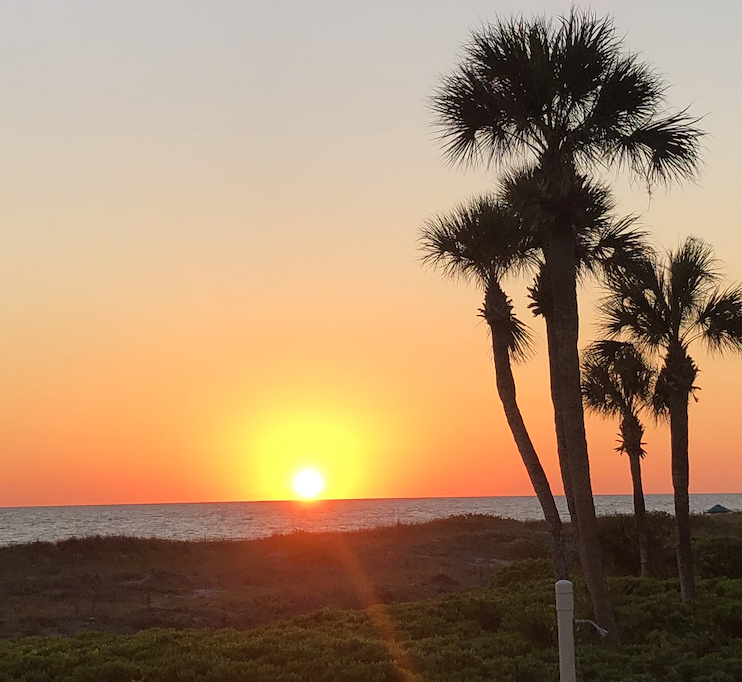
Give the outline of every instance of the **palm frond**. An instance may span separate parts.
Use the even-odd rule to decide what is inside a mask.
[[[525,225],[530,226],[541,247],[547,230],[555,221],[570,225],[580,240],[583,235],[612,223],[615,202],[608,186],[585,176],[569,165],[548,169],[542,166],[530,166],[503,173],[499,183],[499,196],[521,219]]]
[[[697,389],[695,382],[699,370],[689,351],[691,344],[700,338],[710,351],[742,353],[742,284],[720,290],[718,263],[710,245],[696,237],[689,237],[676,250],[667,252],[662,258],[652,254],[644,258],[640,257],[625,268],[619,268],[606,279],[607,294],[600,303],[603,330],[614,340],[631,339],[640,350],[649,350],[663,355],[663,364],[657,376],[652,397],[653,412],[658,419],[667,417],[675,406],[687,402]],[[636,376],[641,376],[641,370],[635,369]]]
[[[621,417],[619,448],[615,449],[620,452],[638,452],[640,456],[644,455],[642,439],[643,427],[638,417],[642,410],[650,409],[653,392],[654,371],[637,347],[630,343],[611,340],[602,340],[593,343],[583,352],[581,360],[582,377],[581,381],[584,404],[587,409],[605,416]]]
[[[465,48],[462,63],[454,72],[445,77],[431,99],[431,107],[436,119],[435,125],[448,163],[469,166],[497,164],[508,159],[521,159],[544,150],[544,140],[537,121],[531,114],[549,102],[548,88],[544,89],[544,60],[548,63],[549,46],[553,29],[543,18],[527,22],[521,19],[499,20],[473,32],[469,43]]]
[[[560,18],[560,29],[556,35],[554,61],[560,78],[559,83],[562,99],[578,103],[590,98],[604,80],[606,73],[620,49],[612,19],[608,17],[600,18],[593,12],[573,9],[568,14]]]
[[[419,240],[419,247],[423,254],[421,259],[424,264],[441,270],[445,276],[455,280],[459,278],[466,280],[477,279],[481,285],[487,278],[487,266],[471,256],[471,250],[468,244],[459,238],[457,217],[452,214],[428,218],[421,229]]]
[[[697,320],[697,312],[703,301],[714,291],[720,279],[718,264],[711,245],[696,237],[690,236],[682,243],[677,250],[668,252],[667,261],[668,301],[671,307],[671,323],[675,333],[681,336],[691,333]]]
[[[616,392],[622,396],[623,401],[627,407],[633,409],[647,402],[650,397],[654,375],[654,371],[647,359],[635,344],[611,339],[604,339],[593,343],[584,351],[583,356],[585,367],[590,368],[596,367],[603,368],[607,373]]]
[[[611,20],[576,8],[554,23],[542,17],[498,20],[473,32],[458,67],[443,78],[431,101],[437,133],[448,163],[468,165],[500,165],[507,160],[540,164],[548,157],[553,165],[623,166],[648,181],[649,186],[694,177],[700,162],[700,142],[704,134],[697,119],[686,111],[670,112],[665,102],[665,81],[655,70],[625,49]]]
[[[637,126],[644,123],[653,116],[664,97],[664,86],[662,80],[647,64],[639,62],[635,54],[622,54],[618,51],[614,51],[612,59],[606,65],[600,85],[580,133],[584,137],[581,141],[589,152],[596,141],[606,137],[610,140],[614,137],[619,137],[631,134]]]
[[[498,334],[506,340],[508,351],[512,360],[518,363],[523,362],[532,356],[535,338],[533,332],[516,316],[512,300],[507,296],[498,282],[493,280],[486,288],[484,305],[479,314],[487,321],[492,334]]]
[[[442,270],[445,275],[452,278],[474,279],[485,285],[491,278],[500,278],[510,271],[528,267],[531,257],[527,236],[523,234],[520,222],[516,216],[493,195],[485,195],[473,199],[449,212],[437,215],[425,221],[421,229],[419,242],[423,263]]]
[[[594,412],[606,416],[620,415],[627,407],[620,392],[612,382],[610,374],[606,368],[587,360],[582,366],[582,391],[585,407]]]
[[[742,354],[742,286],[737,285],[724,290],[714,292],[700,309],[697,320],[697,324],[702,330],[701,337],[710,351],[720,352],[729,351]]]
[[[533,356],[536,337],[532,330],[516,316],[513,309],[510,319],[510,324],[508,328],[509,342],[509,351],[514,362],[519,363],[525,362]]]
[[[597,222],[593,227],[578,234],[578,257],[581,269],[601,277],[605,282],[639,266],[653,254],[648,232],[635,227],[638,218],[634,216],[627,216],[615,221],[606,220]]]
[[[516,137],[516,130],[504,111],[505,99],[487,83],[481,81],[475,69],[465,63],[454,72],[444,78],[440,86],[433,96],[431,108],[436,116],[437,136],[443,148],[444,158],[448,164],[474,167],[491,164],[512,155],[526,154],[529,145]]]
[[[615,131],[605,139],[609,150],[607,159],[628,167],[631,171],[645,179],[650,188],[658,184],[667,185],[675,181],[696,178],[700,164],[701,140],[705,134],[698,125],[701,119],[690,115],[684,110],[679,112],[668,114],[661,118],[646,116],[647,120],[626,134]]]
[[[671,333],[667,323],[669,316],[665,282],[661,265],[653,253],[649,253],[630,261],[625,267],[605,272],[609,292],[599,303],[601,329],[607,336],[613,338],[628,337],[644,349],[651,351],[665,346]]]
[[[528,306],[534,316],[547,318],[549,316],[553,305],[551,295],[551,285],[546,263],[542,261],[532,284],[528,289],[528,297],[531,301]]]

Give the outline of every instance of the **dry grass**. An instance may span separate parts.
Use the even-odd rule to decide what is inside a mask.
[[[345,533],[295,533],[248,541],[182,542],[115,537],[99,537],[0,548],[0,634],[2,638],[99,630],[114,633],[129,633],[152,627],[193,628],[210,627],[247,629],[281,619],[310,613],[324,607],[362,608],[374,603],[418,601],[488,586],[497,571],[515,559],[547,557],[544,525],[470,514],[418,525],[402,525]],[[606,565],[616,574],[632,573],[636,553],[630,517],[606,517],[600,524],[614,541],[606,544]],[[742,538],[742,513],[693,517],[694,537],[700,539],[721,535]],[[674,575],[673,522],[670,516],[656,515],[658,576]],[[573,565],[578,563],[572,548]]]
[[[412,601],[488,586],[493,573],[512,559],[546,555],[542,524],[517,522],[485,516],[465,516],[418,525],[404,525],[346,533],[296,533],[249,541],[183,542],[114,537],[98,537],[0,548],[0,638],[42,634],[71,634],[94,629],[125,634],[150,627],[198,628],[203,627],[249,628],[283,618],[309,613],[323,607],[360,608],[375,602]]]

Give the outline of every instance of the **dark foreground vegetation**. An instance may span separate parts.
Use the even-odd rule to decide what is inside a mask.
[[[355,567],[352,582],[359,601],[372,602],[378,585],[361,566],[333,553],[333,547],[355,547],[362,557],[364,543],[381,543],[386,549],[382,563],[398,566],[411,551],[407,541],[412,537],[429,539],[416,547],[438,547],[438,562],[449,555],[448,573],[429,576],[426,581],[447,591],[463,588],[452,575],[470,575],[487,581],[488,586],[413,602],[383,604],[378,601],[363,609],[322,609],[305,616],[245,631],[233,628],[145,629],[129,634],[87,631],[72,637],[48,636],[0,640],[0,680],[23,682],[183,682],[291,681],[300,682],[425,680],[456,681],[546,682],[558,680],[553,582],[548,558],[526,558],[496,567],[493,559],[481,570],[462,547],[489,536],[495,549],[536,556],[547,552],[541,524],[524,524],[485,517],[462,517],[429,524],[334,535],[291,535],[258,542],[258,546],[293,548],[303,557],[283,555],[283,560],[303,563],[312,574],[311,556],[320,556],[332,576],[335,562]],[[601,518],[601,527],[623,646],[617,651],[600,645],[597,636],[588,625],[577,625],[579,680],[592,681],[737,682],[742,679],[742,515],[694,518],[694,540],[700,579],[697,600],[682,602],[678,580],[661,577],[673,573],[672,518],[650,514],[650,532],[656,577],[642,578],[628,574],[639,569],[632,517]],[[154,563],[191,559],[190,571],[198,572],[193,560],[201,550],[248,551],[249,543],[156,543],[143,558],[141,549],[147,542],[117,538],[2,548],[3,580],[8,583],[9,556],[18,562],[54,551],[73,554],[79,574],[96,566],[120,567],[129,551],[147,572],[159,551],[170,551]],[[591,617],[587,591],[578,577],[576,584],[577,617]],[[102,581],[88,580],[93,591]],[[281,601],[277,586],[274,600]]]
[[[186,542],[118,537],[96,537],[52,543],[36,543],[0,548],[0,638],[99,631],[124,634],[148,628],[250,628],[329,607],[358,609],[377,602],[415,601],[488,586],[496,570],[516,559],[547,556],[543,525],[484,516],[456,517],[419,525],[402,525],[345,533],[294,533],[257,540]]]

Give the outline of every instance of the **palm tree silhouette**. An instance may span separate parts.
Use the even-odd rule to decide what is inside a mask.
[[[436,216],[425,223],[421,231],[420,243],[424,261],[441,268],[448,277],[471,279],[484,290],[484,302],[480,314],[486,321],[490,331],[497,389],[511,432],[544,514],[550,541],[555,580],[569,578],[562,525],[549,482],[529,434],[518,404],[511,360],[518,361],[527,358],[531,337],[527,328],[515,315],[512,302],[502,289],[502,281],[509,274],[535,262],[536,252],[531,248],[518,217],[494,197],[485,196],[473,200],[449,213]]]
[[[615,216],[615,203],[608,187],[604,184],[576,175],[570,185],[570,196],[562,202],[562,215],[569,211],[569,221],[576,226],[577,277],[593,276],[601,280],[645,257],[649,248],[645,232],[634,227],[636,217],[631,215],[618,220]],[[531,300],[529,307],[534,315],[545,320],[549,362],[550,384],[554,414],[557,448],[565,494],[571,518],[576,518],[561,408],[558,352],[556,344],[551,286],[548,268],[542,257],[533,285],[528,289]],[[501,196],[510,208],[520,216],[522,221],[530,225],[541,225],[548,217],[552,202],[539,172],[532,170],[507,174],[501,182]],[[543,234],[528,232],[533,245],[540,244],[543,252]]]
[[[474,32],[457,69],[445,78],[431,101],[448,161],[469,166],[529,162],[537,168],[552,206],[537,228],[544,236],[545,256],[551,288],[555,344],[559,362],[556,374],[559,382],[558,398],[574,503],[581,562],[598,623],[609,632],[608,642],[617,643],[618,637],[601,556],[591,485],[580,381],[578,330],[576,230],[568,211],[562,212],[579,168],[621,166],[646,179],[648,186],[694,175],[702,133],[687,112],[667,112],[664,81],[634,55],[624,52],[611,21],[575,9],[554,23],[543,18],[500,20]]]
[[[675,250],[667,252],[665,257],[651,256],[611,279],[609,293],[602,305],[605,331],[614,338],[624,337],[634,340],[638,345],[661,355],[661,365],[652,397],[655,413],[669,417],[671,437],[671,461],[675,511],[677,563],[683,600],[693,598],[695,594],[689,511],[688,405],[695,388],[698,368],[689,350],[696,341],[704,342],[710,352],[742,351],[742,286],[721,289],[718,263],[709,244],[695,237],[689,237]]]
[[[618,452],[626,453],[629,459],[632,482],[634,509],[639,549],[641,576],[649,576],[650,562],[646,522],[646,512],[641,473],[641,460],[645,454],[643,443],[644,427],[639,417],[642,410],[651,407],[654,371],[642,354],[632,343],[613,340],[601,340],[591,344],[582,354],[582,388],[586,407],[599,414],[620,419],[619,443]]]

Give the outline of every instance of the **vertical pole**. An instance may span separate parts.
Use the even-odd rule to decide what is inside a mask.
[[[574,607],[573,584],[568,580],[560,580],[555,583],[558,633],[559,661],[560,669],[560,682],[576,682],[574,635]]]

